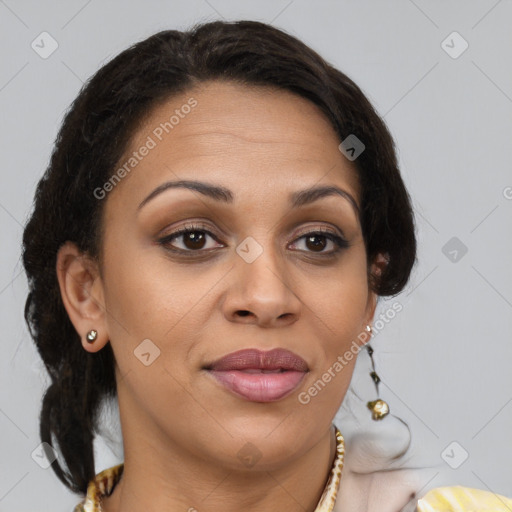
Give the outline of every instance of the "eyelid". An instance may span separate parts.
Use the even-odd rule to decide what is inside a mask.
[[[192,221],[188,222],[166,235],[157,239],[157,243],[161,245],[169,251],[178,254],[185,254],[189,257],[200,256],[215,250],[217,248],[190,250],[192,249],[169,248],[171,240],[178,238],[189,232],[197,231],[202,232],[214,239],[217,243],[221,244],[221,248],[226,247],[210,229],[210,228],[200,222]],[[350,245],[343,234],[340,235],[337,230],[333,227],[328,228],[325,226],[316,227],[312,226],[302,228],[298,233],[293,235],[291,244],[295,244],[308,235],[318,234],[328,239],[335,245],[335,249],[328,251],[317,252],[317,256],[322,257],[334,256]],[[301,252],[315,254],[315,251],[308,251],[298,250]]]
[[[196,223],[193,221],[189,221],[173,231],[167,234],[162,235],[157,237],[157,241],[163,245],[165,245],[166,241],[171,239],[180,237],[185,233],[192,231],[198,231],[203,232],[211,237],[218,243],[225,245],[220,242],[217,235],[211,231],[211,228],[207,226],[200,223]],[[199,251],[183,251],[186,252],[201,252]]]
[[[160,238],[168,238],[172,236],[177,236],[189,230],[203,231],[213,237],[216,241],[220,243],[218,239],[225,235],[224,234],[218,235],[212,232],[212,228],[215,232],[215,229],[205,224],[200,220],[197,221],[193,220],[191,221],[187,221],[181,226],[170,233],[159,237]],[[318,232],[336,235],[346,241],[348,241],[344,233],[341,229],[331,225],[328,227],[324,226],[318,226],[320,227],[310,226],[303,227],[292,235],[292,239],[295,241],[296,239],[308,234]],[[318,222],[326,222],[324,221],[315,221]]]
[[[308,226],[302,229],[297,233],[293,234],[294,239],[305,235],[311,233],[318,232],[336,235],[343,239],[343,240],[348,241],[344,234],[342,230],[333,226],[326,227],[325,225],[318,227],[312,226]]]

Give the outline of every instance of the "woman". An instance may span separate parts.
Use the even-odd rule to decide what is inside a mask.
[[[412,207],[398,169],[391,135],[357,85],[296,39],[266,24],[245,21],[234,23],[212,22],[187,32],[163,31],[127,49],[102,68],[84,87],[66,115],[48,169],[37,189],[34,212],[25,229],[23,259],[30,285],[25,317],[53,382],[44,396],[40,424],[41,439],[63,454],[51,467],[68,488],[86,495],[75,510],[117,512],[169,510],[331,511],[439,510],[435,501],[457,491],[470,500],[498,499],[493,495],[463,488],[439,489],[420,499],[421,480],[413,470],[382,471],[380,475],[360,475],[334,419],[349,387],[357,352],[371,340],[371,325],[378,298],[398,294],[407,282],[417,254]],[[124,463],[94,475],[93,441],[102,400],[118,398],[123,437]],[[398,425],[381,400],[370,403],[373,417],[384,425]]]

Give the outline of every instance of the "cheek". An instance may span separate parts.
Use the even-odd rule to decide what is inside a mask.
[[[350,255],[340,266],[339,271],[330,279],[324,279],[322,289],[317,288],[308,301],[311,306],[311,314],[319,318],[324,326],[318,325],[324,333],[320,342],[323,349],[321,373],[329,370],[337,376],[331,380],[337,381],[336,387],[340,390],[348,387],[358,353],[366,340],[365,321],[369,296],[366,268],[366,260],[364,250],[356,254]],[[341,368],[336,362],[342,357]]]
[[[338,266],[330,273],[322,273],[321,280],[321,286],[314,285],[315,281],[321,277],[312,273],[304,290],[310,298],[308,302],[316,313],[329,320],[329,326],[332,330],[338,332],[340,328],[345,332],[350,332],[352,328],[360,322],[364,315],[368,298],[368,285],[365,252],[358,250],[353,250],[343,256]]]
[[[339,279],[326,280],[322,290],[312,295],[308,301],[311,306],[311,322],[316,325],[318,347],[322,353],[318,360],[319,364],[311,375],[307,386],[298,397],[299,403],[307,407],[313,416],[329,414],[334,415],[339,408],[350,384],[356,361],[365,338],[363,325],[368,297],[366,275],[364,265],[354,265],[339,273]],[[318,332],[324,333],[319,337]]]
[[[134,244],[119,251],[114,250],[112,243],[105,248],[105,267],[109,269],[105,277],[105,300],[108,311],[114,319],[125,324],[130,333],[148,337],[151,335],[159,337],[176,323],[177,319],[184,316],[190,309],[201,287],[200,283],[191,287],[190,278],[192,277],[178,267],[171,268],[171,263],[152,248],[140,248]]]
[[[185,360],[191,347],[197,340],[199,331],[211,312],[211,299],[207,296],[225,271],[216,267],[204,267],[200,271],[197,265],[176,265],[154,248],[126,247],[122,250],[114,251],[115,244],[105,244],[105,266],[108,270],[104,277],[105,303],[108,314],[108,330],[117,361],[123,372],[131,369],[133,364],[138,368],[137,362],[133,357],[134,352],[143,340],[150,339],[161,352],[159,362],[168,367],[175,366],[177,361]]]

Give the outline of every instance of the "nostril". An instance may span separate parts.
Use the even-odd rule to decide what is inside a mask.
[[[246,316],[250,314],[250,312],[246,310],[240,310],[242,311],[238,311],[238,315],[246,317],[244,316]]]

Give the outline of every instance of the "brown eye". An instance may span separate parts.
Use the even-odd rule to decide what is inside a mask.
[[[331,255],[348,246],[348,242],[331,231],[318,230],[301,236],[296,240],[304,240],[304,244],[306,248],[306,252],[312,252],[320,254]],[[334,250],[324,250],[329,245],[329,241],[334,246]],[[293,244],[296,245],[297,241]]]
[[[327,245],[326,237],[314,234],[312,235],[308,235],[305,239],[306,246],[316,252],[316,251],[321,252]]]
[[[183,238],[183,242],[186,247],[191,250],[202,249],[205,243],[205,234],[199,231],[190,231],[181,235]]]
[[[215,249],[215,245],[208,247],[208,239],[212,239],[223,247],[214,235],[203,226],[199,225],[187,225],[158,240],[159,243],[167,249],[172,252],[184,254],[189,253],[196,253],[200,254]],[[321,256],[331,256],[337,253],[342,249],[348,247],[349,243],[338,235],[331,231],[319,229],[315,231],[307,233],[297,238],[292,247],[296,249],[299,241],[304,241],[304,249],[299,248],[300,252],[315,253]],[[179,244],[175,243],[180,240]],[[328,249],[331,244],[332,248]]]
[[[202,226],[188,225],[158,240],[159,243],[172,251],[179,252],[198,252],[212,249],[212,247],[207,247],[208,237],[216,241],[216,237]],[[175,241],[181,239],[181,247],[176,247]]]

